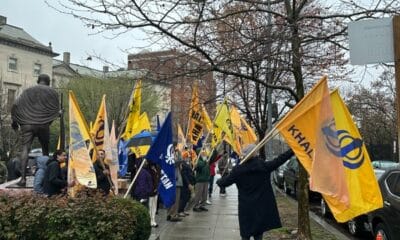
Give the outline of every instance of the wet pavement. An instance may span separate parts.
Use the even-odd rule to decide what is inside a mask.
[[[152,229],[152,234],[150,239],[169,240],[219,240],[223,239],[240,240],[240,235],[238,221],[238,207],[237,190],[235,186],[227,187],[227,197],[219,196],[218,188],[213,194],[212,199],[212,205],[205,206],[210,210],[207,212],[197,212],[189,211],[190,215],[183,218],[183,222],[172,222],[166,221],[166,209],[160,209],[159,213],[156,217],[159,227]]]

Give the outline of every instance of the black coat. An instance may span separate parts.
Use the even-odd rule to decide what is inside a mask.
[[[47,162],[47,168],[44,174],[43,183],[43,192],[49,196],[50,196],[61,193],[63,188],[67,187],[67,179],[63,178],[60,166],[58,161],[53,159]]]
[[[291,157],[294,155],[291,149],[278,157],[271,161],[265,161],[259,157],[250,158],[248,161],[241,165],[234,167],[229,175],[218,180],[217,183],[220,187],[226,187],[235,183],[239,192],[239,223],[241,236],[247,238],[264,233],[266,231],[281,227],[281,223],[270,179],[270,173],[281,165]]]
[[[108,195],[110,191],[111,187],[108,177],[103,172],[103,167],[99,161],[101,160],[97,160],[94,164],[95,173],[96,175],[97,185],[97,189],[99,189],[106,195]],[[105,164],[106,168],[108,167]]]

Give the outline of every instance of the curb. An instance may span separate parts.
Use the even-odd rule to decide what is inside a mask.
[[[309,217],[317,223],[322,227],[339,239],[344,240],[350,240],[352,239],[342,233],[340,231],[333,227],[329,224],[322,218],[318,216],[314,213],[311,211],[309,211]],[[295,204],[297,204],[297,201],[287,196],[287,194],[286,194],[273,183],[272,183],[274,187],[275,192],[278,192],[285,197],[291,202]]]

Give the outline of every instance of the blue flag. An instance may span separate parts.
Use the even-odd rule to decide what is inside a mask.
[[[159,165],[161,169],[160,186],[159,184],[158,190],[162,201],[165,207],[170,207],[174,204],[175,200],[176,182],[175,173],[175,169],[174,150],[173,143],[172,124],[171,113],[169,113],[162,126],[156,138],[152,144],[147,154],[146,159],[149,161]]]
[[[124,176],[126,175],[128,167],[128,155],[126,147],[126,142],[122,140],[119,140],[118,143],[118,154],[119,168],[118,175],[123,177]]]

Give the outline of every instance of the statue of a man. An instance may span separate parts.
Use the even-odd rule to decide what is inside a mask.
[[[50,77],[45,74],[40,74],[37,81],[38,85],[25,89],[22,93],[16,100],[11,110],[12,126],[14,130],[20,129],[21,133],[22,148],[21,153],[21,179],[18,185],[21,186],[26,186],[26,170],[28,159],[28,153],[31,147],[34,137],[37,137],[41,145],[43,155],[49,156],[49,147],[50,125],[59,115],[60,108],[59,105],[59,97],[57,92],[49,86],[50,84]]]

